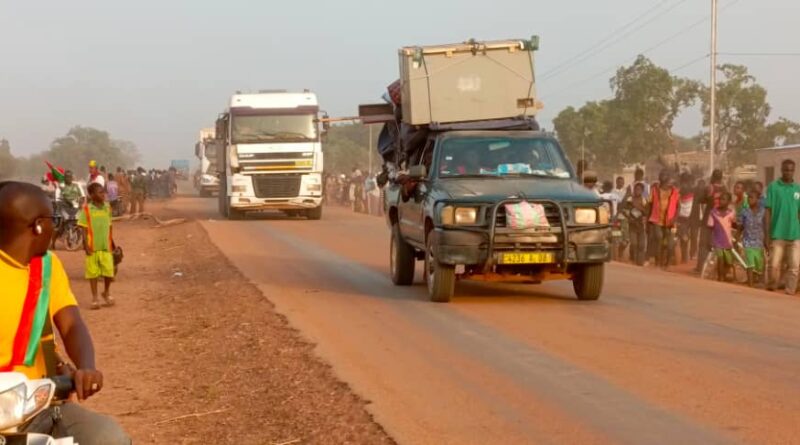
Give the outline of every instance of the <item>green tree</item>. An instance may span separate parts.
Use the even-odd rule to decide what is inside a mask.
[[[703,88],[698,82],[673,76],[665,69],[658,66],[641,54],[631,66],[619,68],[615,77],[611,79],[611,86],[614,96],[611,102],[610,119],[609,124],[612,129],[612,140],[619,145],[622,157],[627,160],[641,162],[668,152],[677,152],[680,143],[674,138],[672,130],[676,117],[686,108],[695,104]]]
[[[54,164],[75,171],[76,175],[80,176],[86,171],[89,160],[96,160],[99,166],[105,166],[110,170],[118,166],[125,168],[133,167],[139,157],[139,153],[134,144],[126,141],[113,140],[107,132],[88,127],[76,126],[69,130],[66,135],[55,139],[49,150],[42,154],[44,158]]]
[[[612,172],[621,161],[619,154],[615,147],[609,140],[608,124],[610,109],[608,100],[601,102],[589,102],[578,110],[572,107],[563,110],[553,121],[556,132],[570,160],[574,163],[583,158],[589,161],[591,168],[603,172]]]
[[[15,176],[17,169],[17,161],[11,152],[10,143],[5,139],[0,139],[0,180],[10,179]]]
[[[331,174],[350,173],[354,167],[366,172],[369,167],[370,150],[372,154],[372,162],[373,170],[378,170],[382,162],[377,152],[375,142],[380,131],[380,125],[375,125],[372,130],[372,141],[370,141],[370,132],[368,126],[361,124],[342,124],[331,127],[323,144],[325,156],[325,170]]]

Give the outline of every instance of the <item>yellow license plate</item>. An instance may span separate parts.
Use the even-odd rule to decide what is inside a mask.
[[[555,253],[553,252],[528,252],[524,253],[504,253],[500,255],[499,262],[501,264],[508,264],[512,265],[517,264],[548,264],[556,262]]]

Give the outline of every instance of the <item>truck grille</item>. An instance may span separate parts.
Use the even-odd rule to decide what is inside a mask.
[[[255,194],[259,198],[290,198],[299,196],[301,182],[301,175],[254,175],[253,178]]]
[[[551,227],[561,227],[561,219],[559,211],[557,207],[550,203],[543,203],[548,221]],[[501,206],[498,210],[495,222],[495,226],[499,228],[506,228],[506,214],[505,207]],[[569,218],[569,214],[565,212],[565,217]]]

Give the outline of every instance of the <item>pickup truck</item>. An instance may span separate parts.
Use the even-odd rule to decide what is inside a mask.
[[[571,280],[578,300],[598,300],[603,287],[605,263],[610,259],[608,214],[599,196],[578,183],[574,170],[554,136],[540,131],[461,130],[457,131],[430,131],[424,147],[386,187],[385,209],[391,230],[390,266],[392,280],[396,285],[407,286],[413,284],[416,261],[424,261],[424,273],[430,299],[435,302],[449,302],[454,294],[457,279],[530,283],[559,279]],[[512,228],[505,210],[521,203],[535,206],[546,215],[546,224],[530,228]]]

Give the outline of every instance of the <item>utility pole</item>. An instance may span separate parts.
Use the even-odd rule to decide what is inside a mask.
[[[372,145],[373,137],[373,129],[371,124],[367,124],[369,131],[369,141],[367,146],[368,150],[368,161],[369,165],[368,167],[369,171],[369,175],[372,175],[373,171],[373,143]]]
[[[711,0],[712,4],[712,14],[711,45],[710,60],[711,58],[710,77],[710,101],[709,135],[710,149],[709,153],[710,165],[710,173],[714,171],[715,163],[714,163],[716,140],[716,106],[717,50],[717,28],[718,0]]]

